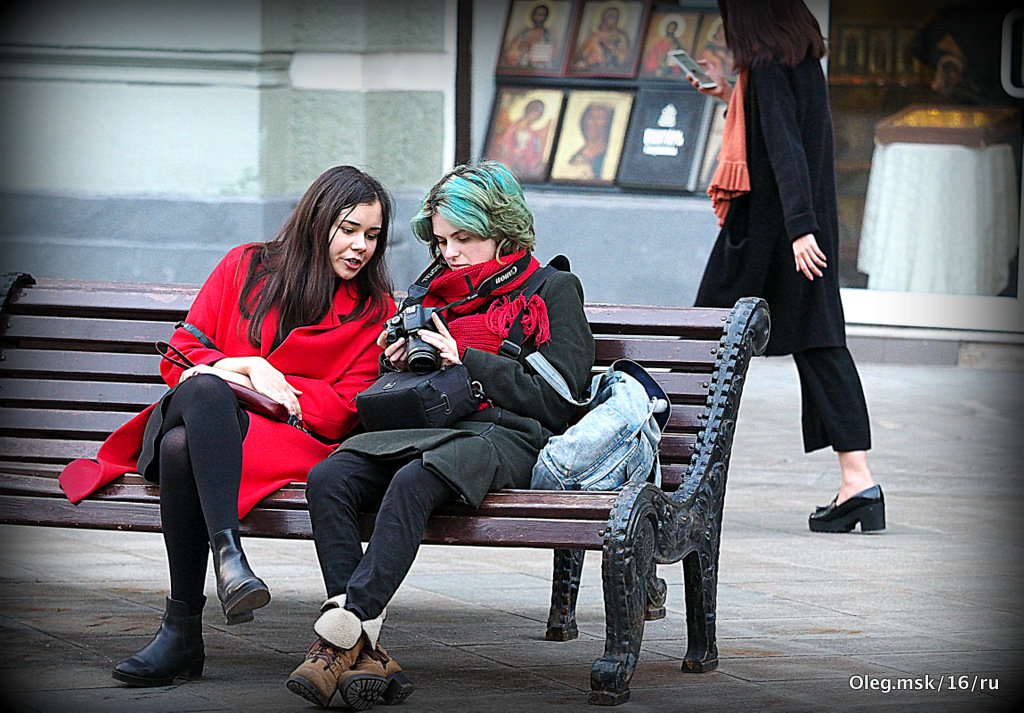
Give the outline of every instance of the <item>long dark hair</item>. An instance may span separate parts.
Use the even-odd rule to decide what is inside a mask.
[[[239,297],[239,306],[242,316],[249,320],[248,340],[259,347],[262,323],[273,306],[279,307],[279,321],[274,343],[275,349],[293,329],[318,323],[331,307],[339,280],[330,262],[329,247],[333,226],[339,216],[361,204],[380,203],[382,215],[381,228],[373,255],[355,277],[359,295],[354,310],[342,318],[342,322],[365,319],[372,321],[385,318],[392,285],[384,260],[393,210],[392,198],[381,183],[353,166],[337,166],[327,170],[312,182],[274,240],[249,247],[250,259]]]
[[[809,56],[819,59],[825,55],[827,50],[818,22],[802,0],[718,0],[718,5],[723,24],[726,42],[733,57],[735,69],[747,69],[772,59],[790,67],[794,67]]]

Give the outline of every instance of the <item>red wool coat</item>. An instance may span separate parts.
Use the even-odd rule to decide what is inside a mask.
[[[380,350],[375,342],[383,327],[383,320],[341,323],[339,317],[351,312],[356,303],[356,286],[344,281],[334,296],[333,307],[318,324],[293,330],[276,349],[270,352],[279,319],[274,309],[262,323],[261,348],[254,348],[245,337],[249,322],[241,317],[237,303],[245,271],[244,245],[230,251],[206,280],[189,311],[187,321],[202,330],[221,351],[207,349],[185,329],[177,329],[169,341],[197,364],[210,364],[228,356],[261,356],[285,375],[288,381],[302,392],[299,398],[305,426],[334,443],[325,444],[292,426],[249,413],[249,427],[244,440],[238,517],[244,517],[260,499],[291,482],[305,482],[310,469],[333,452],[335,445],[357,425],[354,397],[377,377]],[[96,461],[78,459],[65,467],[59,481],[68,498],[75,503],[123,474],[136,471],[145,425],[154,406],[150,406],[108,437],[99,449]],[[182,369],[162,360],[160,373],[170,387],[177,383]],[[388,317],[395,311],[389,297]]]

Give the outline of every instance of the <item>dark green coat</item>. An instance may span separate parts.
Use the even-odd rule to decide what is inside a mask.
[[[532,470],[540,450],[551,436],[562,433],[568,426],[575,410],[526,364],[525,357],[537,349],[529,338],[517,360],[474,349],[467,349],[463,359],[472,379],[479,381],[495,407],[484,409],[447,429],[415,429],[368,432],[354,436],[343,443],[340,449],[372,458],[405,460],[421,456],[425,466],[445,479],[470,505],[478,506],[487,492],[505,488],[529,488]],[[594,342],[583,308],[583,290],[577,276],[566,272],[555,272],[547,278],[538,293],[547,306],[552,339],[539,349],[564,377],[578,399],[588,387],[594,356]]]

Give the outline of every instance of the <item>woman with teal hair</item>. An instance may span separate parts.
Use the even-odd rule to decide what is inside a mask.
[[[308,477],[307,497],[315,542],[328,597],[314,626],[317,637],[306,658],[288,680],[288,689],[324,707],[337,691],[348,706],[363,710],[379,699],[390,704],[406,698],[413,685],[378,642],[386,607],[411,567],[431,514],[440,506],[457,500],[478,507],[486,493],[503,488],[529,488],[533,463],[549,438],[567,429],[575,409],[526,364],[526,356],[539,350],[563,375],[577,399],[587,390],[595,347],[583,307],[583,289],[577,277],[569,272],[552,272],[533,295],[523,294],[529,279],[540,267],[532,254],[535,241],[533,218],[516,177],[500,163],[487,162],[453,168],[429,191],[412,222],[413,233],[428,246],[435,268],[422,305],[440,310],[433,317],[433,329],[421,329],[417,336],[437,350],[441,367],[463,364],[487,397],[480,409],[450,427],[364,432],[345,441],[333,455],[313,468]],[[382,370],[401,371],[409,368],[406,338],[388,343],[385,330],[379,337]],[[358,513],[378,511],[365,554],[361,546]],[[517,355],[502,353],[501,346],[517,322],[526,336]]]

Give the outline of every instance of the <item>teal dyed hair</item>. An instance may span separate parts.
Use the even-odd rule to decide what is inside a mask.
[[[532,251],[535,243],[533,216],[526,204],[522,188],[512,172],[499,162],[484,161],[474,165],[461,165],[446,173],[426,195],[419,211],[411,220],[412,231],[418,239],[428,244],[432,256],[437,257],[440,253],[431,220],[434,213],[439,214],[456,228],[484,238],[493,238],[497,244],[497,253],[499,257],[523,250]]]

